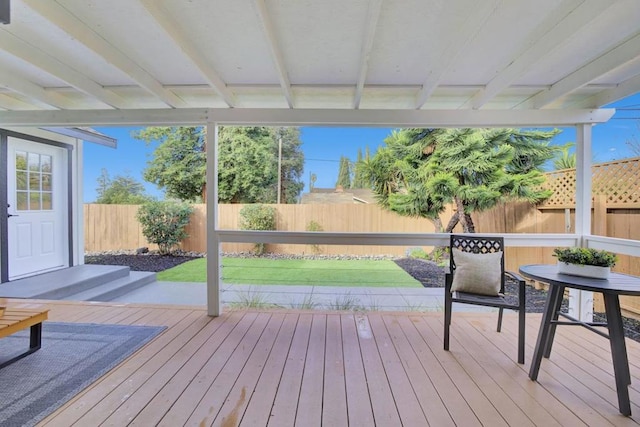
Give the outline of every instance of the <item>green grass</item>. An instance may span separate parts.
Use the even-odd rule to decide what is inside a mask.
[[[262,258],[223,258],[223,283],[242,284],[269,284],[359,287],[421,287],[423,286],[390,260],[307,260],[303,259],[281,260],[274,260]],[[158,273],[157,277],[159,281],[206,282],[206,259],[202,258],[181,264],[171,269]]]

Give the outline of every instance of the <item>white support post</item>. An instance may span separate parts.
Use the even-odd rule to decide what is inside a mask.
[[[592,154],[592,124],[581,124],[576,126],[576,192],[575,223],[575,233],[580,236],[581,245],[584,245],[584,236],[591,236],[592,180],[591,162]],[[570,289],[569,300],[569,314],[574,317],[582,321],[591,322],[593,318],[593,293],[586,291],[579,291],[574,289]]]
[[[207,203],[206,202],[207,231],[207,312],[209,316],[218,317],[221,313],[220,296],[221,268],[221,246],[219,237],[217,233],[218,227],[218,129],[217,123],[207,122],[206,129],[206,193]]]

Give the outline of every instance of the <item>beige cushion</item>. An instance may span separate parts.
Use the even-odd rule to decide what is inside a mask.
[[[452,292],[457,291],[486,295],[497,296],[499,293],[501,285],[501,264],[502,252],[489,253],[485,254],[477,254],[461,251],[452,247],[453,255],[456,267],[453,277]]]

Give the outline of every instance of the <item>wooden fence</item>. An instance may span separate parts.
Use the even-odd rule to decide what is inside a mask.
[[[433,224],[425,219],[405,218],[374,205],[341,204],[342,205],[273,205],[277,211],[277,229],[284,231],[305,231],[312,220],[320,224],[324,231],[341,232],[398,232],[415,233],[434,232]],[[541,209],[522,201],[499,205],[489,211],[472,214],[478,233],[557,233],[574,232],[574,209],[547,208]],[[138,205],[110,205],[86,204],[84,208],[85,251],[90,252],[125,249],[130,250],[145,246],[156,249],[147,242],[135,217]],[[595,196],[592,219],[593,234],[640,240],[640,228],[636,225],[640,217],[640,209],[626,209],[610,208],[603,196]],[[407,247],[372,246],[300,245],[275,244],[268,246],[268,250],[275,253],[370,254],[403,255]],[[187,251],[206,252],[206,205],[195,205],[191,221],[187,228],[188,238],[184,240],[181,247]],[[509,248],[508,268],[515,269],[520,265],[535,262],[554,262],[550,248]],[[244,205],[219,205],[221,229],[238,229],[239,213]],[[640,275],[640,264],[626,256],[621,256],[616,271]],[[252,244],[226,243],[222,246],[225,252],[236,252],[252,250]],[[451,208],[443,216],[445,224],[453,212]]]
[[[640,241],[640,157],[595,165],[593,169],[593,189],[592,234]],[[575,170],[548,172],[546,186],[554,190],[554,195],[543,204],[535,206],[522,202],[503,204],[485,212],[472,214],[478,233],[574,233],[574,218]],[[433,224],[426,219],[406,218],[384,210],[376,205],[344,204],[301,204],[297,205],[273,205],[277,211],[277,229],[284,231],[305,231],[312,220],[318,223],[324,231],[341,232],[404,232],[409,233],[434,232]],[[139,206],[86,204],[84,208],[85,251],[89,252],[137,248],[145,246],[152,248],[142,235],[140,226],[134,216]],[[310,254],[405,255],[407,247],[373,246],[297,245],[276,244],[267,246],[267,251],[279,253]],[[190,236],[182,242],[182,249],[189,251],[206,252],[206,205],[196,205],[187,231]],[[507,268],[514,271],[522,264],[555,262],[551,248],[507,248]],[[244,205],[224,205],[219,206],[220,229],[238,229],[239,213]],[[621,256],[614,271],[640,276],[640,264],[637,257]],[[640,314],[640,298],[622,297],[620,302],[626,310]],[[223,243],[223,252],[250,251],[252,244]],[[441,216],[445,225],[454,211],[450,208]]]
[[[385,210],[376,205],[355,204],[291,205],[272,205],[277,211],[277,230],[286,231],[306,231],[312,220],[322,227],[323,231],[338,232],[373,232],[427,233],[434,232],[434,226],[429,220],[417,218],[406,218]],[[135,216],[139,205],[113,205],[85,204],[84,210],[85,251],[94,252],[125,249],[129,250],[144,247],[156,248],[145,240]],[[267,246],[268,251],[278,253],[306,253],[370,255],[403,255],[407,247],[383,246],[369,246],[303,245],[275,244]],[[206,204],[194,205],[194,212],[186,230],[189,235],[182,243],[181,248],[187,251],[206,252]],[[240,211],[244,205],[238,204],[221,204],[219,207],[220,229],[239,229]],[[237,243],[223,243],[223,252],[238,252],[251,250],[254,245]],[[448,209],[442,217],[450,218],[452,210]]]

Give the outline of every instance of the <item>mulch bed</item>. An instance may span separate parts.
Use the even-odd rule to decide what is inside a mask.
[[[129,266],[132,271],[159,272],[169,269],[188,261],[195,259],[194,257],[186,256],[163,256],[155,254],[142,254],[138,255],[130,254],[107,254],[103,255],[97,255],[85,256],[85,264]]]

